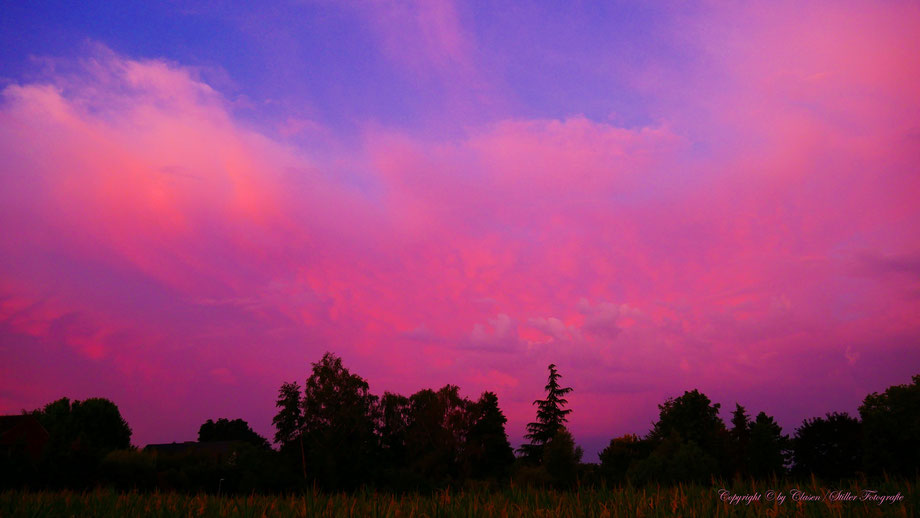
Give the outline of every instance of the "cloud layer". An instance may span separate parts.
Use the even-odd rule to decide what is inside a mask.
[[[650,102],[656,123],[631,128],[575,113],[560,119],[500,115],[445,137],[367,122],[356,138],[341,138],[314,121],[294,127],[285,119],[276,133],[238,115],[238,107],[190,67],[159,59],[132,59],[96,45],[77,61],[48,59],[40,77],[6,85],[0,110],[0,296],[0,411],[35,407],[60,396],[109,395],[122,407],[140,443],[189,439],[206,418],[244,417],[268,435],[274,392],[284,380],[303,379],[324,350],[334,350],[380,394],[455,383],[472,396],[485,389],[498,391],[513,439],[519,440],[552,361],[572,386],[572,429],[592,450],[615,434],[645,431],[664,397],[697,387],[727,406],[735,401],[778,416],[785,427],[827,410],[853,410],[863,395],[906,380],[920,360],[920,97],[920,58],[913,52],[920,15],[912,5],[843,6],[833,11],[750,6],[674,15],[671,37],[693,49],[681,65],[668,71],[653,65],[631,69],[630,81]],[[373,26],[389,57],[409,74],[460,74],[477,87],[491,82],[454,6],[446,3],[415,10],[376,5]],[[418,40],[426,45],[410,55],[401,51]]]

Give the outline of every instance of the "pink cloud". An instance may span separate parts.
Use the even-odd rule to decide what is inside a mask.
[[[420,1],[403,2],[387,0],[382,0],[355,6],[358,13],[363,16],[378,34],[385,52],[391,59],[421,73],[434,69],[444,73],[452,73],[451,70],[462,69],[467,73],[472,72],[474,44],[467,32],[463,28],[456,5],[450,0]]]

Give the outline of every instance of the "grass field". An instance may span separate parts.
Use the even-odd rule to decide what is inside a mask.
[[[493,492],[478,490],[446,490],[431,494],[396,495],[366,491],[347,494],[310,493],[294,496],[236,496],[190,495],[175,493],[122,493],[106,490],[97,490],[85,493],[44,491],[38,492],[7,491],[0,493],[0,518],[49,516],[106,517],[140,516],[163,517],[430,517],[703,517],[734,516],[867,517],[879,516],[920,517],[916,481],[890,480],[879,483],[826,488],[815,482],[798,485],[786,482],[780,483],[734,484],[724,488],[731,494],[742,496],[760,494],[760,501],[729,503],[720,498],[721,485],[637,488],[591,489],[568,492],[513,488]],[[861,500],[861,492],[865,489],[877,490],[880,495],[902,495],[903,499],[895,503]],[[793,501],[793,493],[797,488],[805,495],[823,498],[816,501]],[[845,493],[832,495],[828,492],[838,489],[850,492],[857,500],[831,500],[831,496],[845,497]],[[771,489],[786,497],[782,504],[776,499],[767,502],[767,493]]]

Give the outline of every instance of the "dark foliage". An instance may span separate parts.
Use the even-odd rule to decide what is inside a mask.
[[[123,489],[153,489],[187,492],[225,493],[258,491],[273,492],[284,490],[289,484],[293,474],[285,469],[279,458],[279,453],[267,448],[242,441],[207,441],[201,442],[179,443],[174,449],[156,449],[149,447],[142,451],[117,451],[109,455],[104,462],[106,481],[110,484]]]
[[[411,412],[410,399],[401,395],[387,392],[380,398],[376,413],[380,447],[378,457],[380,464],[379,483],[394,486],[402,486],[407,485],[405,481],[408,463],[408,429]]]
[[[307,473],[312,482],[330,489],[354,488],[371,481],[372,475],[367,467],[375,465],[377,445],[375,430],[377,397],[371,394],[366,380],[349,372],[337,356],[327,352],[319,362],[313,364],[312,373],[305,383],[302,404],[303,415],[301,432],[304,441]]]
[[[600,474],[608,483],[621,484],[627,482],[627,472],[632,465],[647,456],[651,450],[649,442],[634,434],[627,434],[620,437],[612,439],[609,444],[599,455],[600,465]]]
[[[461,477],[465,470],[461,456],[463,442],[469,429],[469,401],[459,397],[457,386],[448,385],[436,392],[428,389],[420,391],[409,398],[409,417],[406,434],[407,468],[409,472],[403,475],[412,475],[414,485],[427,486],[437,486]]]
[[[299,440],[301,432],[303,428],[302,397],[301,387],[294,381],[293,383],[283,383],[280,389],[276,406],[280,410],[273,420],[276,431],[274,438],[275,443],[285,446]]]
[[[699,481],[730,472],[727,447],[729,436],[722,421],[718,416],[720,405],[712,403],[709,398],[697,390],[691,390],[676,398],[670,398],[659,406],[659,419],[647,437],[654,448],[649,458],[638,466],[635,472],[639,480],[678,481]]]
[[[499,407],[497,396],[491,392],[484,392],[472,409],[473,413],[472,426],[466,440],[465,452],[471,467],[471,477],[479,479],[489,478],[498,480],[508,474],[508,470],[514,461],[514,454],[505,431],[506,418]]]
[[[756,478],[761,479],[784,473],[787,460],[787,451],[789,447],[789,438],[782,434],[782,428],[768,415],[761,411],[750,426],[749,430],[750,440],[746,462],[748,468],[745,473]]]
[[[793,443],[794,470],[801,474],[812,474],[825,479],[839,479],[853,476],[859,469],[862,456],[862,427],[859,421],[845,413],[828,413],[825,418],[815,418],[805,421],[796,431]]]
[[[80,401],[61,398],[32,413],[47,431],[50,437],[39,466],[43,482],[54,487],[87,487],[99,474],[100,463],[110,451],[129,448],[132,431],[114,403],[104,398],[92,398]]]
[[[720,449],[724,441],[726,430],[724,424],[718,415],[720,404],[711,402],[708,397],[696,390],[686,392],[678,398],[670,398],[659,406],[659,419],[654,425],[648,439],[654,441],[662,441],[676,434],[681,440],[694,443],[707,451],[715,452]]]
[[[582,449],[575,444],[573,435],[563,426],[558,430],[545,446],[543,454],[542,465],[546,470],[553,485],[559,488],[570,488],[576,484],[579,464],[583,455]]]
[[[785,473],[787,460],[788,439],[773,419],[761,411],[752,423],[744,406],[737,404],[732,414],[732,428],[727,431],[718,415],[719,406],[697,390],[692,390],[677,398],[669,399],[659,406],[659,419],[645,440],[631,434],[612,440],[600,456],[601,464],[598,474],[609,483],[620,484],[628,482],[636,484],[650,483],[705,482],[716,476],[738,476],[762,478]]]
[[[914,475],[920,470],[920,375],[913,376],[911,384],[890,386],[883,394],[874,393],[867,396],[858,411],[862,420],[864,444],[863,456],[865,469],[871,473],[887,472],[891,474]]]
[[[303,437],[304,421],[302,403],[303,398],[301,388],[297,382],[283,383],[280,389],[276,405],[279,410],[273,421],[276,431],[273,441],[280,446],[280,452],[284,466],[287,470],[300,473],[301,477],[300,482],[304,483],[307,478],[306,463],[306,448]]]
[[[701,483],[710,480],[712,476],[718,472],[719,466],[715,457],[706,451],[696,441],[683,439],[677,432],[673,432],[667,438],[655,441],[656,446],[647,457],[633,464],[630,468],[627,475],[630,480],[638,484],[659,483],[690,482]]]
[[[382,465],[388,474],[385,484],[402,489],[430,489],[468,479],[498,479],[506,475],[513,460],[513,454],[504,429],[505,418],[499,409],[496,395],[486,392],[476,403],[460,396],[458,386],[447,385],[436,392],[428,389],[417,392],[408,398],[388,393],[381,399],[379,429]]]
[[[198,438],[198,442],[230,441],[240,441],[248,443],[258,448],[269,449],[269,444],[267,440],[253,431],[247,422],[241,419],[229,420],[225,418],[219,418],[216,422],[209,419],[199,429]]]
[[[424,389],[408,397],[387,392],[380,398],[371,394],[365,380],[348,372],[338,357],[328,353],[315,365],[302,393],[297,383],[282,384],[276,405],[279,410],[274,420],[276,431],[275,437],[289,471],[300,467],[307,481],[329,489],[346,489],[372,483],[396,489],[432,489],[471,478],[496,480],[506,476],[514,458],[504,427],[506,421],[494,393],[486,392],[475,402],[461,396],[457,386],[447,385],[438,390]]]
[[[739,475],[748,473],[748,460],[749,450],[751,421],[744,407],[736,402],[736,407],[732,414],[732,427],[729,433],[730,439],[730,443],[728,447],[728,453],[731,465],[731,471],[735,474]]]

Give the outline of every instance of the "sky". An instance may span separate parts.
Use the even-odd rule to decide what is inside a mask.
[[[395,1],[317,2],[7,2],[0,16],[0,414],[34,409],[58,398],[109,397],[134,430],[133,444],[194,440],[205,419],[242,418],[268,438],[281,382],[305,380],[325,351],[334,352],[378,394],[458,385],[465,396],[496,391],[513,445],[520,443],[553,362],[571,388],[569,427],[591,462],[613,436],[647,433],[663,400],[697,388],[722,405],[724,418],[740,402],[752,415],[765,410],[790,434],[803,420],[832,411],[855,412],[864,397],[920,374],[920,4],[912,1],[590,2]]]

